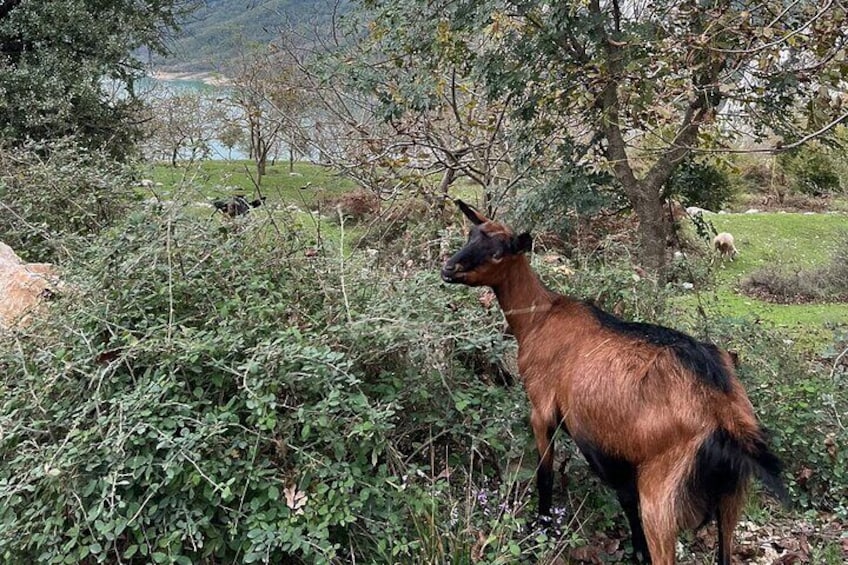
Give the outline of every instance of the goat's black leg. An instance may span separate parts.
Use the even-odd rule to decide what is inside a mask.
[[[533,409],[531,413],[531,422],[539,456],[539,463],[537,469],[537,486],[539,498],[539,516],[550,516],[551,511],[554,476],[553,462],[554,458],[554,435],[556,430],[555,419],[546,416]]]
[[[638,494],[635,483],[616,490],[617,497],[624,511],[630,525],[635,563],[643,563],[650,564],[651,561],[647,542],[640,518],[638,502]]]
[[[731,565],[730,556],[726,554],[725,549],[725,544],[723,543],[724,537],[724,533],[722,530],[722,522],[720,518],[717,520],[718,540],[718,546],[717,565]]]

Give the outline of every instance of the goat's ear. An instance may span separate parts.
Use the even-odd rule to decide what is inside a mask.
[[[517,236],[514,236],[511,241],[511,251],[515,254],[519,254],[529,252],[532,248],[532,237],[529,232],[524,232]]]
[[[464,214],[473,224],[478,225],[482,224],[490,220],[486,217],[479,213],[476,209],[459,199],[455,200],[455,202],[460,209]]]

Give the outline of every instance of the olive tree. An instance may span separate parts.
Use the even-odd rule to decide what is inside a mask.
[[[212,143],[220,134],[224,118],[224,110],[214,97],[193,90],[185,89],[180,91],[158,92],[147,97],[146,137],[142,147],[147,156],[154,159],[168,160],[174,167],[181,159],[191,162],[209,157],[212,151]]]

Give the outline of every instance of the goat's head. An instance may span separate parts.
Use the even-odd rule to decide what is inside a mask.
[[[520,255],[530,250],[532,245],[532,238],[528,232],[516,236],[512,230],[506,226],[488,219],[472,207],[457,199],[456,203],[472,224],[467,243],[446,262],[441,271],[442,280],[449,283],[460,283],[470,286],[496,286],[502,281],[509,265]]]

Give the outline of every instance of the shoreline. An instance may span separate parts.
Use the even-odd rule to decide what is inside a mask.
[[[231,80],[218,73],[212,72],[184,72],[156,70],[148,73],[151,78],[162,81],[198,81],[210,86],[226,86],[231,84]]]

